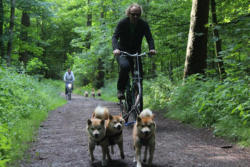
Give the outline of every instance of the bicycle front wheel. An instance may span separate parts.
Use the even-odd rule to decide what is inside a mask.
[[[124,122],[128,122],[129,114],[128,109],[128,105],[125,99],[120,99],[120,105],[119,103],[120,107],[120,111],[124,120],[126,121]]]
[[[138,115],[139,115],[143,108],[143,102],[142,91],[142,87],[140,82],[136,82],[133,87],[133,103],[134,101],[133,105],[134,109],[133,116],[135,121]]]

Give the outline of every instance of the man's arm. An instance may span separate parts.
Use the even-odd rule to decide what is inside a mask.
[[[76,80],[75,79],[73,72],[71,72],[72,74],[72,81]]]
[[[64,75],[63,80],[66,81],[66,77],[67,71]]]
[[[119,49],[118,46],[118,41],[120,37],[121,27],[121,20],[118,24],[112,37],[112,44],[113,50]]]
[[[150,28],[147,22],[145,22],[145,36],[148,44],[149,50],[155,50],[155,47],[153,38],[151,33]]]

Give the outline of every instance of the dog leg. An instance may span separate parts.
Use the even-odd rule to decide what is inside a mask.
[[[141,145],[137,145],[136,150],[135,148],[136,153],[136,157],[137,165],[136,167],[142,167],[141,160]]]
[[[110,162],[112,160],[110,154],[109,147],[107,150],[107,157]]]
[[[90,143],[89,146],[89,152],[91,159],[92,164],[93,163],[95,159],[93,154],[95,147],[95,145]]]
[[[143,162],[146,163],[147,158],[148,146],[145,146],[145,150],[144,155]]]
[[[123,160],[125,157],[123,147],[123,141],[119,143],[118,142],[118,146],[120,150],[120,155]]]
[[[154,154],[155,148],[155,144],[154,144],[150,146],[149,151],[149,155],[148,166],[151,167]]]
[[[106,159],[108,146],[104,145],[106,146],[102,146],[102,155],[103,153],[102,160],[102,166],[107,166],[107,160]]]

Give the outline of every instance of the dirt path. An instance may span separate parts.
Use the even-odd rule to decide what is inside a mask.
[[[38,133],[37,139],[32,145],[24,161],[20,162],[20,167],[90,167],[91,165],[88,153],[87,138],[85,131],[87,120],[91,115],[94,109],[98,105],[107,106],[112,114],[119,114],[119,106],[114,103],[74,95],[71,101],[62,107],[50,112],[48,119],[41,126]],[[203,129],[196,129],[172,120],[164,119],[160,113],[155,113],[155,119],[157,126],[156,143],[156,149],[152,167],[250,167],[250,152],[245,149],[241,149],[234,146],[232,148],[226,149],[221,148],[222,146],[231,145],[221,139],[214,138],[210,131]],[[121,161],[117,146],[114,149],[115,153],[112,157],[113,161],[109,162],[108,167],[132,167],[136,166],[133,162],[134,153],[132,145],[132,129],[127,127],[124,130],[124,145],[125,159]],[[92,166],[95,167],[101,167],[101,150],[98,146],[94,153],[97,160]]]

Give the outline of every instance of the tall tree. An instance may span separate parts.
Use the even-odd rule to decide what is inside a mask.
[[[0,54],[0,59],[3,58],[4,58],[4,45],[3,34],[3,30],[4,16],[3,2],[4,1],[0,0],[0,51],[1,49]]]
[[[30,25],[30,18],[28,13],[24,10],[25,11],[22,11],[21,23],[22,29],[20,34],[20,38],[22,41],[22,46],[23,44],[23,43],[28,42],[28,33],[27,29]],[[25,66],[27,64],[28,60],[28,50],[27,52],[25,48],[24,50],[21,50],[20,53],[19,61],[23,62]]]
[[[218,67],[219,74],[221,79],[225,76],[226,72],[225,72],[223,60],[220,54],[219,54],[221,50],[221,42],[222,42],[219,36],[219,32],[217,26],[218,25],[216,13],[216,4],[215,0],[211,0],[211,10],[212,16],[213,30],[213,34],[215,41],[215,54],[217,59],[219,60],[217,65]]]
[[[103,85],[104,87],[104,79],[105,75],[104,70],[104,65],[103,58],[98,58],[97,61],[97,69],[96,84],[96,88],[100,89]],[[106,6],[104,5],[104,1],[101,1],[101,9],[102,9],[100,14],[101,20],[101,29],[103,29],[102,31],[104,32],[105,23],[104,19],[105,21]],[[100,46],[104,46],[105,44],[105,42],[100,42]],[[103,35],[104,40],[106,37],[105,32]]]
[[[88,0],[88,6],[87,21],[87,27],[91,27],[92,25],[92,13],[91,9],[90,0]],[[91,45],[91,33],[92,32],[88,31],[85,39],[86,41],[86,48],[89,49],[90,49]]]
[[[10,1],[11,5],[10,21],[9,32],[9,38],[7,46],[7,65],[10,66],[11,62],[11,56],[12,48],[13,32],[14,27],[15,13],[15,7],[16,1],[14,0],[12,0]]]
[[[190,75],[198,73],[203,74],[205,70],[206,66],[207,52],[207,35],[208,29],[206,25],[208,22],[209,4],[209,0],[193,0],[192,3],[191,17],[190,21],[190,25],[186,55],[185,65],[184,72],[184,78],[188,77]]]

